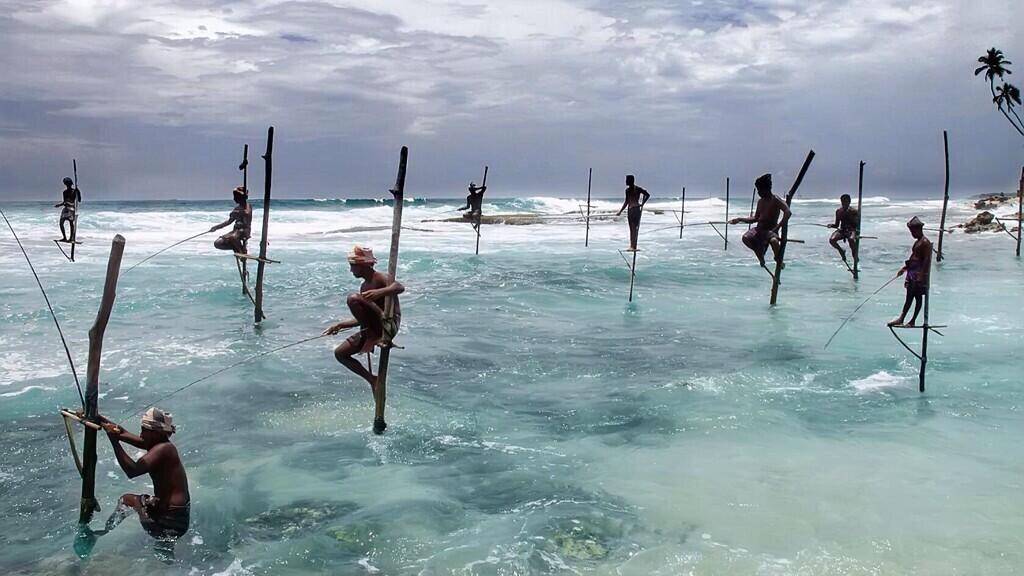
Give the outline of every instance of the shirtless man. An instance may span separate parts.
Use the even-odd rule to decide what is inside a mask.
[[[358,293],[348,294],[347,303],[353,318],[340,321],[324,330],[323,335],[333,335],[347,328],[359,327],[359,332],[349,337],[335,348],[335,358],[348,369],[368,381],[372,392],[376,395],[377,378],[368,367],[364,367],[354,356],[361,353],[369,353],[387,336],[392,339],[398,331],[402,319],[398,295],[404,292],[405,287],[385,273],[373,269],[377,261],[371,249],[356,244],[347,257],[352,275],[363,280]],[[389,322],[384,317],[385,299],[393,297],[393,319]],[[374,431],[381,434],[386,426],[382,418],[374,421]]]
[[[115,423],[101,417],[101,424],[107,433],[118,463],[128,477],[133,478],[149,473],[155,495],[125,493],[121,496],[117,508],[107,521],[106,529],[111,530],[135,510],[142,526],[151,536],[160,540],[176,540],[188,531],[190,519],[190,498],[186,473],[176,448],[171,442],[169,436],[175,432],[171,414],[155,408],[150,408],[142,415],[140,435],[131,434]],[[129,456],[121,444],[123,442],[147,451],[137,462]]]
[[[216,231],[234,223],[232,231],[219,237],[214,244],[215,248],[222,250],[231,250],[236,253],[247,254],[246,242],[251,236],[252,206],[247,202],[248,194],[246,189],[240,186],[233,189],[233,198],[236,203],[235,208],[231,211],[227,220],[210,228],[210,232]]]
[[[916,215],[907,224],[908,229],[915,240],[910,257],[900,269],[896,276],[900,276],[906,273],[905,287],[906,291],[906,299],[901,313],[899,317],[889,322],[887,326],[896,327],[905,326],[910,327],[914,326],[922,304],[923,297],[927,294],[930,281],[930,268],[932,260],[932,243],[923,233],[923,223]],[[913,300],[915,305],[913,315],[909,322],[903,323]]]
[[[482,213],[482,201],[483,195],[486,190],[486,186],[477,187],[472,180],[468,188],[469,194],[466,199],[466,205],[457,209],[461,211],[469,209],[462,217],[469,218],[474,220],[474,228],[479,227],[479,220]]]
[[[740,217],[731,219],[729,224],[748,223],[757,224],[742,236],[743,243],[754,252],[761,266],[767,269],[764,258],[767,249],[770,245],[777,261],[781,244],[778,234],[782,227],[791,217],[791,210],[784,200],[772,193],[772,179],[771,174],[764,174],[755,181],[755,185],[759,198],[755,213],[752,217]],[[778,219],[782,213],[782,220]]]
[[[626,181],[625,198],[622,206],[615,216],[620,216],[623,210],[628,208],[627,215],[630,237],[630,243],[629,250],[636,251],[640,224],[643,207],[651,196],[645,189],[635,185],[635,177],[632,175],[626,175]]]
[[[857,209],[851,207],[851,198],[849,194],[844,194],[840,196],[841,206],[835,213],[835,222],[827,227],[837,229],[832,234],[829,240],[830,245],[837,250],[848,267],[846,253],[838,242],[845,241],[849,245],[854,262],[858,262],[858,250],[859,240],[857,233],[860,217]]]
[[[53,207],[62,207],[59,221],[59,225],[62,236],[62,242],[70,242],[75,240],[76,236],[76,216],[78,205],[82,200],[80,190],[74,186],[73,180],[69,177],[64,177],[63,181],[65,188],[62,193],[62,201]],[[70,223],[70,237],[65,231],[65,222]]]

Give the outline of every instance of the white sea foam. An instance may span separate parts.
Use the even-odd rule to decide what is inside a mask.
[[[0,397],[15,397],[24,394],[33,390],[54,391],[55,388],[43,386],[34,385],[30,385],[23,388],[17,391],[12,392],[8,392],[0,394]]]
[[[907,387],[912,378],[903,376],[893,375],[886,371],[879,371],[865,378],[851,381],[848,384],[861,393],[878,391],[895,388],[903,388]]]

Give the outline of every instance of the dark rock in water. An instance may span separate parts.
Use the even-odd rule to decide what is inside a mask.
[[[339,545],[355,554],[362,554],[372,549],[374,540],[381,531],[379,527],[371,523],[354,523],[332,528],[327,531],[327,536],[339,543]]]
[[[354,511],[359,507],[355,504],[350,502],[300,501],[264,512],[244,520],[244,531],[250,537],[256,540],[287,540],[316,529]]]
[[[578,561],[593,561],[605,559],[621,542],[626,530],[625,523],[622,518],[613,517],[603,514],[593,512],[582,516],[565,517],[554,520],[546,527],[544,548],[565,560]]]
[[[1017,194],[990,194],[988,195],[984,195],[974,202],[974,208],[980,210],[986,210],[992,208],[997,208],[1008,203],[1017,201]]]
[[[962,228],[968,234],[984,232],[996,232],[1005,230],[1004,225],[996,221],[994,216],[991,212],[983,211],[974,218],[963,224],[957,225],[957,228]]]

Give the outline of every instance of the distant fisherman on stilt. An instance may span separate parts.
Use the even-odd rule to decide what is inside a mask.
[[[761,176],[755,182],[755,187],[759,198],[755,213],[752,217],[743,217],[733,218],[729,223],[734,225],[740,223],[755,223],[754,227],[746,232],[742,237],[743,243],[754,252],[761,266],[767,269],[764,258],[769,246],[771,246],[777,262],[781,244],[778,234],[784,224],[788,221],[792,214],[789,207],[783,199],[773,194],[772,189],[772,177],[770,173]]]
[[[836,228],[829,240],[830,245],[839,252],[843,261],[849,266],[845,252],[838,242],[844,241],[848,243],[854,262],[858,261],[858,250],[859,240],[857,233],[860,216],[856,208],[851,207],[851,197],[848,193],[840,196],[841,207],[836,210],[834,223],[827,225],[828,228]]]
[[[474,228],[478,227],[480,218],[482,214],[482,201],[484,193],[487,188],[485,185],[478,187],[471,181],[468,187],[469,194],[466,199],[466,205],[457,209],[461,211],[468,210],[462,217],[470,219],[474,222]]]
[[[651,196],[645,189],[635,185],[635,179],[634,175],[627,175],[625,180],[626,184],[624,203],[615,216],[621,215],[622,211],[628,208],[627,215],[630,237],[630,244],[628,249],[636,252],[642,211],[643,207]]]
[[[234,223],[232,231],[219,237],[214,243],[215,248],[222,250],[231,250],[236,253],[247,254],[247,248],[246,244],[251,234],[252,208],[248,201],[248,193],[246,189],[240,186],[233,189],[233,198],[236,204],[235,208],[231,211],[227,220],[210,228],[210,232],[216,231]]]
[[[63,197],[62,201],[53,207],[62,207],[59,221],[59,225],[62,236],[62,242],[72,242],[76,237],[76,218],[77,206],[82,200],[80,190],[74,185],[74,181],[70,177],[66,177],[62,179],[65,187],[62,193]],[[65,222],[70,223],[70,236],[65,230]]]
[[[922,307],[922,300],[928,291],[933,249],[931,241],[925,236],[923,230],[924,224],[916,215],[907,224],[908,229],[915,240],[910,257],[900,269],[897,274],[897,277],[906,273],[905,285],[906,291],[906,299],[901,313],[899,317],[889,322],[888,326],[895,327],[906,326],[911,327],[915,325],[917,317]],[[910,308],[912,301],[915,305],[914,311],[910,321],[905,323],[905,318]]]
[[[352,275],[363,280],[358,293],[350,293],[346,302],[353,318],[341,321],[327,328],[323,335],[333,335],[347,328],[359,327],[359,332],[350,336],[335,349],[335,358],[347,368],[367,381],[376,394],[377,378],[372,372],[372,366],[366,368],[355,356],[361,353],[371,353],[376,345],[384,339],[386,333],[391,340],[397,333],[401,322],[401,312],[398,295],[404,292],[404,286],[385,273],[373,269],[377,261],[371,248],[355,245],[347,257]],[[388,296],[394,298],[393,317],[389,323],[384,316],[385,301]]]
[[[190,520],[190,497],[186,473],[177,449],[170,441],[170,437],[175,431],[171,415],[156,408],[150,408],[142,415],[140,435],[132,434],[105,418],[101,418],[101,424],[107,433],[119,465],[130,479],[149,473],[155,495],[125,493],[120,497],[118,506],[107,521],[106,529],[111,530],[134,511],[138,514],[142,527],[152,536],[160,540],[176,540],[188,531]],[[124,449],[122,442],[146,451],[138,460],[133,460]]]

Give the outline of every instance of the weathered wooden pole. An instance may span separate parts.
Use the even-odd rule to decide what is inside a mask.
[[[1018,209],[1016,247],[1016,255],[1019,259],[1021,252],[1021,237],[1024,232],[1024,219],[1021,218],[1024,216],[1024,167],[1022,167],[1021,175],[1018,192]]]
[[[482,191],[480,200],[481,204],[480,208],[477,212],[476,223],[476,245],[475,254],[479,255],[479,247],[481,231],[480,232],[482,212],[482,195],[486,191]],[[489,167],[485,165],[485,168],[481,188],[486,188],[486,184]]]
[[[267,249],[272,180],[272,162],[274,126],[268,128],[266,151],[263,157],[265,161],[265,179],[262,222],[262,236],[260,242],[260,250],[257,273],[256,292],[254,304],[254,317],[256,324],[266,318],[263,311],[263,288],[264,270],[267,263]]]
[[[73,174],[75,191],[73,229],[71,238],[70,261],[75,262],[75,247],[77,243],[77,222],[78,218],[79,202],[78,198],[80,193],[78,188],[77,171],[77,163],[76,159],[73,159]]]
[[[591,208],[591,197],[592,175],[592,168],[590,168],[588,172],[588,182],[587,205],[587,209],[585,221],[586,228],[585,239],[585,247],[588,247],[589,243],[589,224]]]
[[[679,236],[680,240],[682,237],[683,230],[685,223],[685,207],[686,187],[684,186],[682,187],[681,198],[680,223]]]
[[[923,311],[923,317],[924,327],[922,331],[922,346],[920,358],[919,381],[919,392],[925,392],[926,365],[927,365],[928,336],[931,329],[929,323],[930,279],[929,273],[929,287],[924,296]]]
[[[779,251],[776,261],[775,273],[773,275],[773,279],[770,300],[770,304],[774,306],[777,302],[778,289],[781,281],[781,273],[783,269],[784,257],[788,239],[788,219],[782,226]],[[785,199],[787,206],[791,206],[792,200],[804,177],[815,155],[814,151],[810,150],[791,188],[787,194]]]
[[[635,274],[636,261],[638,249],[634,249],[632,252],[632,262],[630,270],[631,274],[629,296],[628,302],[632,302],[634,284]]]
[[[754,211],[756,196],[756,186],[752,190],[750,206],[748,217],[753,217],[755,212]],[[750,230],[753,224],[752,222],[748,224],[748,230]]]
[[[865,162],[860,160],[859,165],[858,188],[857,223],[855,232],[856,248],[856,253],[852,254],[853,258],[853,276],[854,280],[859,280],[859,257],[863,215],[862,210],[863,186],[864,168]]]
[[[949,158],[948,133],[945,129],[943,133],[945,164],[945,175],[944,198],[943,206],[940,223],[939,236],[937,252],[937,261],[940,262],[943,260],[943,239],[945,231],[945,225],[949,196],[950,177]]]
[[[89,331],[89,346],[85,403],[85,420],[99,425],[98,395],[100,367],[103,339],[115,299],[121,261],[125,245],[125,239],[119,234],[114,237],[108,262],[103,293],[99,310],[93,325]],[[80,504],[80,523],[89,523],[94,512],[100,509],[95,497],[95,472],[97,459],[96,448],[97,429],[92,426],[86,426],[84,434],[82,473],[82,492]]]
[[[730,189],[730,178],[727,176],[726,181],[725,217],[723,238],[724,240],[724,250],[728,250],[728,237],[729,215]]]
[[[243,154],[243,159],[238,168],[243,172],[243,182],[242,187],[248,194],[247,181],[248,152],[249,145],[244,143]]]
[[[394,201],[393,213],[392,234],[388,266],[388,273],[392,283],[396,278],[403,205],[408,155],[408,147],[402,146],[400,154],[400,161],[395,186],[391,191]],[[378,367],[377,384],[374,390],[375,409],[374,430],[375,434],[382,434],[386,426],[385,418],[386,390],[390,355],[394,334],[385,329],[382,348]],[[385,299],[384,318],[385,326],[393,326],[394,312],[394,297],[389,297]]]

